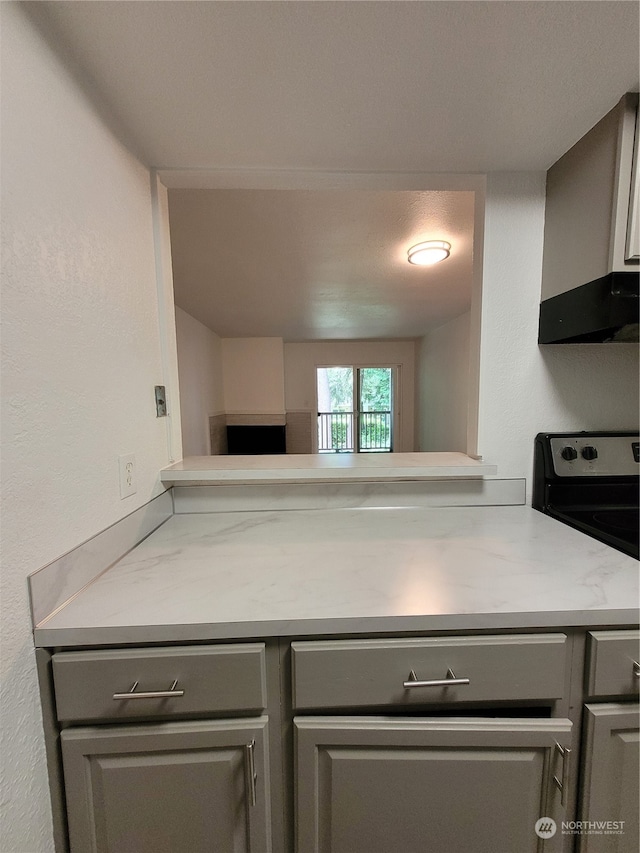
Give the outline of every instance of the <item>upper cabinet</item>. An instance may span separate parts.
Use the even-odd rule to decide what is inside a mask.
[[[631,195],[629,208],[628,225],[626,244],[626,260],[640,261],[640,109],[636,105],[635,138],[633,150],[633,163],[631,181]]]
[[[628,327],[637,324],[639,241],[638,233],[639,211],[637,154],[638,148],[638,94],[626,94],[615,107],[560,159],[552,166],[547,175],[540,331],[539,343],[584,342],[631,339],[635,332]]]

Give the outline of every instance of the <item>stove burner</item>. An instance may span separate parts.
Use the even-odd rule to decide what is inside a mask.
[[[603,511],[594,513],[593,519],[598,525],[615,530],[638,531],[638,512],[631,510],[618,510],[616,511]]]

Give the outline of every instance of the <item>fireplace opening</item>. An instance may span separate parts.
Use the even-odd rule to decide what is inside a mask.
[[[227,425],[228,455],[237,455],[286,454],[286,425]]]

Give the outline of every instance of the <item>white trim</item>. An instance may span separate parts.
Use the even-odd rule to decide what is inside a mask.
[[[166,430],[167,453],[170,463],[183,457],[178,370],[174,296],[167,191],[154,169],[150,171],[150,179],[153,237],[156,271],[157,303],[162,376],[161,382],[165,387],[167,403]]]
[[[342,189],[434,191],[484,191],[485,176],[481,174],[435,174],[420,172],[338,172],[303,170],[275,170],[246,168],[232,169],[179,169],[164,167],[156,170],[161,182],[169,189]]]
[[[479,408],[480,402],[480,370],[482,323],[483,278],[484,238],[486,206],[486,180],[481,189],[476,190],[474,202],[474,220],[472,286],[469,329],[469,369],[467,399],[467,454],[473,458],[479,457],[478,440]]]

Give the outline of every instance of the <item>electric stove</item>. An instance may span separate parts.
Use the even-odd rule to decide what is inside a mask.
[[[582,432],[578,433],[541,433],[536,436],[534,458],[533,507],[637,559],[639,555],[640,436],[636,433]]]

